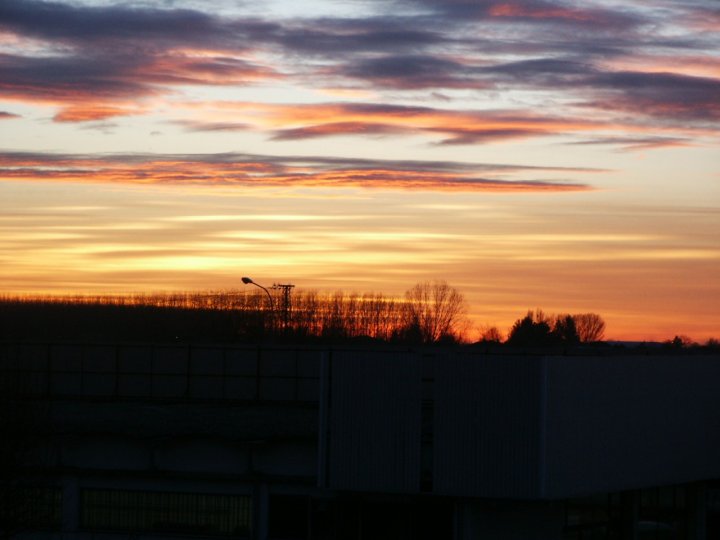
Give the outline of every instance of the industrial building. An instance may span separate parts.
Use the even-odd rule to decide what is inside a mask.
[[[720,512],[720,359],[717,355],[579,354],[568,355],[490,354],[461,348],[416,350],[292,348],[162,344],[6,343],[0,345],[0,361],[4,379],[18,381],[15,402],[22,404],[34,437],[23,471],[27,499],[16,537],[32,539],[97,540],[192,538],[234,538],[284,540],[657,539],[697,540],[720,537],[717,519]]]

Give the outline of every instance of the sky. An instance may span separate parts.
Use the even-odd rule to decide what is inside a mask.
[[[0,3],[0,294],[104,294],[241,289],[240,276],[250,276],[260,284],[291,283],[304,290],[402,293],[420,281],[443,279],[464,293],[475,328],[495,325],[504,331],[530,308],[557,313],[598,312],[607,322],[606,338],[657,341],[683,334],[700,341],[720,335],[720,4],[715,0],[426,0],[198,1],[14,0]]]

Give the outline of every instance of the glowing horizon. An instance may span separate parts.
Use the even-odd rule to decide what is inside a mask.
[[[218,1],[209,12],[189,0],[176,0],[159,9],[155,2],[139,0],[120,6],[105,0],[18,0],[0,8],[0,294],[102,294],[237,288],[241,274],[269,283],[290,281],[303,289],[379,292],[396,297],[417,282],[443,278],[467,296],[474,324],[496,326],[504,331],[530,308],[557,313],[595,312],[605,317],[608,339],[665,340],[681,333],[699,341],[720,337],[720,64],[719,9],[713,0],[644,2],[591,1],[578,8],[561,0],[406,0],[303,3],[303,10],[284,0],[270,0],[261,7]]]

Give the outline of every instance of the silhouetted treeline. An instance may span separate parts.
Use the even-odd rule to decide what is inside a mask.
[[[277,343],[394,343],[412,345],[469,343],[465,301],[461,293],[443,281],[417,283],[400,298],[389,297],[379,293],[322,293],[315,291],[297,291],[290,296],[290,303],[286,305],[281,297],[274,298],[272,303],[264,292],[235,290],[224,291],[126,295],[122,296],[0,297],[0,340],[56,341],[61,340],[108,341],[147,341]],[[562,351],[604,343],[605,322],[599,314],[591,313],[550,315],[538,309],[517,320],[508,331],[506,340],[497,326],[483,329],[478,344],[494,349]],[[667,351],[704,349],[718,350],[717,339],[701,346],[685,336],[677,336],[660,347]],[[659,346],[634,344],[640,351]]]
[[[686,352],[691,351],[710,350],[708,351],[720,352],[720,340],[713,338],[708,339],[705,343],[701,344],[692,340],[690,337],[682,335],[676,335],[672,340],[668,340],[662,343],[663,349],[673,351],[682,350]]]
[[[132,341],[158,340],[191,341],[322,341],[373,340],[385,342],[427,343],[461,341],[465,307],[462,294],[444,282],[424,282],[413,287],[403,299],[388,297],[380,293],[322,293],[311,291],[294,293],[288,306],[277,297],[273,303],[263,294],[236,291],[118,296],[97,296],[0,298],[0,339],[61,340],[85,339],[98,340],[116,339]]]
[[[535,311],[529,310],[525,317],[517,320],[510,330],[507,341],[510,345],[533,346],[554,346],[559,344],[576,345],[580,343],[595,343],[603,340],[606,323],[599,315],[592,313],[548,315],[539,309]]]

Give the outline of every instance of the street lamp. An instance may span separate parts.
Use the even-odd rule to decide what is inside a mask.
[[[253,281],[251,278],[247,277],[242,277],[242,282],[245,284],[251,284],[256,286],[264,290],[268,297],[270,304],[271,310],[274,314],[274,304],[273,299],[268,289],[261,285]]]

